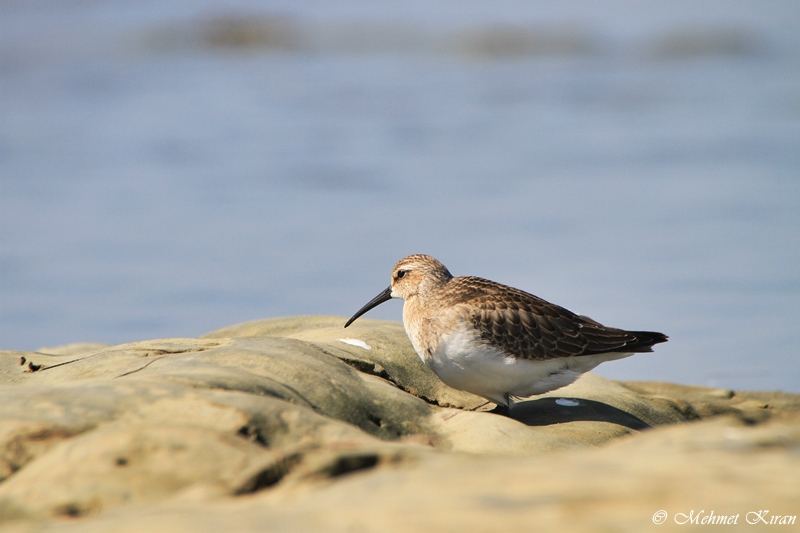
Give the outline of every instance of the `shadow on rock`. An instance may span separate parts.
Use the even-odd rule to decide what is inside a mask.
[[[579,398],[554,398],[548,397],[518,403],[513,406],[510,417],[529,426],[544,426],[569,422],[588,421],[607,422],[626,427],[633,430],[650,429],[650,425],[633,415],[620,409],[598,401]]]

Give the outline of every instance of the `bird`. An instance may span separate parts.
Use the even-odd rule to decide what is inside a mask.
[[[358,310],[345,324],[345,328],[370,310],[391,299],[403,299],[403,327],[420,359],[448,386],[483,397],[497,405],[493,412],[508,415],[515,401],[555,390],[570,384],[603,362],[624,358],[637,353],[652,352],[652,345],[668,341],[666,334],[650,331],[630,331],[605,326],[587,316],[579,315],[525,291],[475,276],[455,276],[438,260],[426,254],[414,254],[401,259],[392,270],[390,286]]]

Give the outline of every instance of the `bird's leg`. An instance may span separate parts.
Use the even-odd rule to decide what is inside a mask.
[[[488,412],[504,416],[509,416],[510,407],[512,401],[509,393],[505,393],[504,397],[506,401],[505,405],[497,403],[494,409]]]

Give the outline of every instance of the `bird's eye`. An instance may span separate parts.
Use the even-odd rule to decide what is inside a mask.
[[[398,270],[397,274],[396,275],[396,279],[398,279],[398,280],[404,277],[407,272],[406,270]]]

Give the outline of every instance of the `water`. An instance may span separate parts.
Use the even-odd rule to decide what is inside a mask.
[[[194,336],[245,320],[299,314],[350,315],[386,286],[393,263],[409,253],[431,253],[455,273],[478,275],[513,285],[613,326],[664,331],[671,339],[656,352],[601,366],[598,373],[617,379],[657,380],[722,387],[800,391],[800,3],[676,2],[668,9],[628,2],[544,3],[437,3],[195,2],[131,3],[117,2],[4,2],[0,7],[0,172],[0,348],[29,350],[77,341],[116,343],[163,337]],[[400,320],[400,304],[390,301],[367,316]]]

